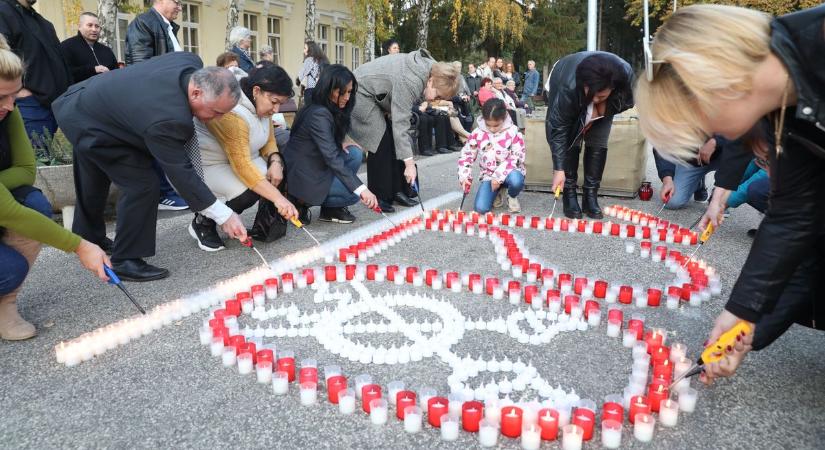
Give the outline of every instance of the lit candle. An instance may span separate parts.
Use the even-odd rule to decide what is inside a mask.
[[[417,406],[414,405],[405,407],[403,412],[404,428],[407,433],[416,433],[420,431],[422,427],[422,414],[421,409]]]
[[[686,345],[679,343],[675,343],[671,346],[669,358],[671,362],[675,363],[686,356]]]
[[[252,354],[248,353],[242,353],[237,356],[237,362],[239,374],[246,375],[252,373],[253,369],[253,363]]]
[[[260,359],[256,365],[256,369],[257,381],[262,384],[267,384],[271,382],[272,378],[272,361],[261,361]]]
[[[679,392],[678,403],[680,410],[687,413],[691,413],[695,410],[698,394],[697,390],[688,387]]]
[[[673,427],[677,425],[678,421],[678,417],[679,405],[675,400],[668,399],[661,402],[660,407],[659,416],[659,420],[663,426],[669,427]]]
[[[660,403],[666,399],[667,399],[669,395],[669,391],[667,383],[660,381],[657,379],[650,383],[650,386],[648,392],[648,398],[651,410],[655,412],[659,412]]]
[[[622,430],[622,423],[611,419],[611,420],[602,420],[602,443],[605,448],[616,449],[621,446]]]
[[[312,382],[305,382],[300,384],[300,401],[302,405],[306,406],[310,406],[315,404],[317,400],[317,387],[316,383]]]
[[[647,413],[639,413],[635,415],[634,426],[634,437],[641,442],[650,442],[653,438],[655,427],[655,420],[653,416]]]
[[[503,407],[501,413],[501,431],[503,435],[513,438],[519,437],[522,427],[523,411],[521,408],[514,406]]]
[[[459,417],[452,414],[446,414],[441,417],[441,421],[440,425],[441,429],[441,437],[443,441],[454,441],[458,439],[459,431]]]
[[[441,397],[433,397],[428,400],[428,421],[432,427],[440,427],[442,416],[448,413],[448,399]]]
[[[478,432],[479,430],[480,423],[483,413],[483,404],[478,401],[468,401],[463,404],[462,409],[462,417],[461,419],[464,430],[471,432]]]
[[[595,425],[595,415],[594,411],[580,407],[575,409],[571,423],[579,426],[582,430],[582,439],[585,441],[592,439]]]
[[[370,420],[373,425],[383,425],[387,423],[388,417],[388,408],[386,400],[380,398],[370,400],[369,406]]]
[[[631,423],[634,423],[637,415],[643,413],[649,414],[651,410],[650,405],[647,400],[644,396],[637,395],[631,397],[630,401],[629,410],[629,419]]]
[[[382,397],[381,387],[377,385],[373,384],[366,384],[361,387],[362,408],[366,413],[370,413],[370,407],[372,400],[383,398]]]
[[[527,450],[536,450],[540,448],[541,444],[541,429],[535,424],[529,424],[524,426],[521,433],[521,443],[522,449]]]
[[[355,392],[353,388],[349,388],[339,392],[338,397],[339,412],[342,414],[353,414],[355,411],[355,405],[356,401]]]
[[[326,381],[327,388],[328,394],[328,398],[331,403],[336,404],[339,402],[339,396],[341,392],[347,389],[347,380],[345,376],[339,375],[329,377]]]
[[[488,419],[484,419],[480,422],[479,437],[479,444],[483,447],[495,447],[498,441],[499,431],[497,423]]]
[[[623,422],[624,410],[622,403],[622,396],[614,394],[612,394],[605,397],[605,401],[602,408],[602,421],[611,420],[617,421],[621,424]]]
[[[581,450],[583,439],[583,430],[578,425],[572,424],[568,424],[563,427],[562,432],[562,450]]]
[[[546,440],[556,440],[558,435],[559,422],[558,418],[559,414],[556,410],[550,408],[540,409],[538,416],[538,424],[541,430],[541,439]]]
[[[396,415],[401,421],[405,418],[404,414],[406,409],[411,406],[414,406],[416,402],[416,394],[411,391],[400,391],[395,394],[396,411]]]

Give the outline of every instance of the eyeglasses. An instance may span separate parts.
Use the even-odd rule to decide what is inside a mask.
[[[655,75],[654,66],[658,64],[660,65],[668,62],[664,60],[654,60],[653,57],[649,39],[646,36],[643,40],[643,46],[645,62],[645,70],[646,78],[648,82],[652,82]]]

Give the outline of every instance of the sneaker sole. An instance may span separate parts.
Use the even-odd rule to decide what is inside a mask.
[[[161,204],[158,204],[158,210],[172,211],[176,211],[185,210],[189,208],[188,206],[173,206]]]
[[[190,222],[189,228],[188,226],[188,231],[191,237],[196,241],[199,248],[205,251],[210,252],[214,252],[219,251],[225,249],[225,247],[221,246],[217,248],[208,247],[202,244],[198,238]]]
[[[319,221],[337,223],[346,224],[350,224],[354,222],[354,220],[346,220],[335,218],[331,218],[319,217],[318,219]]]

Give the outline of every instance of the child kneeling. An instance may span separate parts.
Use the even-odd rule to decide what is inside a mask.
[[[503,204],[501,187],[506,187],[509,210],[514,213],[520,211],[520,205],[517,197],[523,189],[526,172],[524,164],[525,158],[525,147],[524,138],[512,121],[503,101],[499,99],[490,99],[482,106],[482,115],[478,120],[476,129],[471,133],[462,149],[458,164],[458,179],[463,190],[468,193],[472,182],[472,163],[480,156],[479,166],[480,170],[479,177],[481,184],[476,195],[474,210],[479,213],[485,213]]]

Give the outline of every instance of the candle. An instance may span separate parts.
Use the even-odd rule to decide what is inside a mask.
[[[289,382],[295,381],[295,364],[294,353],[289,350],[278,351],[277,370],[282,371],[288,374],[289,378]]]
[[[607,337],[618,337],[620,333],[621,327],[621,322],[613,320],[608,320],[607,331]]]
[[[623,338],[622,342],[624,347],[629,348],[633,347],[637,341],[637,332],[632,329],[627,329],[623,331]]]
[[[262,384],[267,384],[271,382],[272,378],[272,361],[261,361],[260,359],[256,365],[256,369],[257,381]]]
[[[519,437],[522,427],[523,411],[521,408],[514,406],[503,407],[501,413],[501,431],[503,435],[513,438]]]
[[[441,421],[440,425],[441,429],[441,437],[443,441],[454,441],[458,439],[459,431],[459,417],[452,414],[446,414],[441,417]]]
[[[556,410],[549,408],[545,408],[538,411],[538,424],[541,430],[541,439],[546,440],[555,440],[558,435],[559,422],[558,418],[559,414]]]
[[[236,349],[233,347],[228,347],[223,350],[222,358],[222,362],[225,367],[230,367],[235,365],[236,361]]]
[[[495,447],[498,441],[499,431],[497,423],[488,419],[484,419],[480,422],[479,435],[479,444],[483,447]]]
[[[602,408],[602,421],[611,420],[618,421],[619,423],[623,422],[624,410],[622,403],[622,396],[613,394],[605,397],[605,401]]]
[[[448,413],[448,399],[441,397],[432,397],[427,401],[428,409],[428,421],[432,427],[440,427],[442,416]]]
[[[463,404],[462,409],[462,414],[461,419],[464,430],[471,432],[478,432],[483,413],[483,404],[478,401],[468,401]]]
[[[580,408],[576,408],[571,423],[582,428],[582,438],[584,441],[588,441],[592,439],[595,425],[595,413],[591,410],[579,407]]]
[[[317,387],[316,383],[312,382],[305,382],[300,384],[300,401],[302,405],[307,406],[314,405],[317,400]]]
[[[562,432],[562,450],[581,450],[583,439],[583,430],[578,425],[572,424],[568,424],[563,427]]]
[[[678,400],[678,404],[681,411],[688,413],[694,412],[696,404],[698,395],[698,391],[689,387],[679,392]]]
[[[370,413],[370,405],[372,400],[379,399],[382,397],[381,387],[377,385],[373,384],[366,384],[361,387],[362,408],[366,413]]]
[[[377,398],[370,401],[369,406],[369,411],[371,423],[374,425],[383,425],[387,423],[388,417],[388,410],[387,401],[381,398]]]
[[[422,427],[422,414],[421,409],[417,406],[414,405],[410,406],[406,406],[402,414],[404,422],[404,428],[407,433],[416,433],[420,431]]]
[[[655,428],[655,420],[653,416],[647,413],[639,413],[635,415],[634,426],[634,437],[641,442],[648,442],[652,441]]]
[[[610,419],[610,420],[602,420],[602,443],[605,448],[616,449],[621,446],[622,430],[622,423],[618,421]]]
[[[464,395],[460,392],[456,392],[448,395],[448,413],[452,415],[458,416],[461,414],[464,401]]]
[[[364,386],[372,383],[372,379],[371,375],[367,374],[361,374],[354,377],[355,385],[355,392],[357,397],[361,399],[363,385]]]
[[[650,385],[648,392],[648,400],[652,411],[657,412],[659,411],[660,403],[664,400],[668,398],[669,394],[668,383],[655,379]]]
[[[402,420],[406,419],[404,415],[407,408],[411,406],[415,406],[416,398],[416,394],[411,391],[400,391],[396,393],[396,397],[395,401],[396,405],[396,414],[398,419]]]
[[[282,371],[278,371],[274,373],[272,378],[273,392],[277,395],[283,395],[288,392],[289,384],[288,374]]]
[[[347,380],[345,376],[339,375],[334,376],[330,377],[326,381],[328,393],[328,398],[331,403],[336,404],[339,402],[339,396],[341,392],[347,389]]]
[[[540,448],[541,444],[541,431],[539,427],[535,424],[529,424],[524,426],[521,433],[521,443],[522,449],[527,450],[536,450]]]
[[[242,353],[237,356],[237,362],[239,374],[246,375],[252,373],[253,369],[253,364],[252,355],[249,353]]]
[[[353,414],[355,411],[355,404],[356,400],[355,393],[354,389],[349,388],[339,392],[338,397],[339,412],[342,414]]]
[[[651,410],[650,405],[645,397],[640,395],[636,395],[631,397],[630,401],[629,410],[629,419],[631,423],[634,423],[635,419],[638,414],[644,413],[649,414]]]
[[[388,395],[388,400],[391,404],[395,404],[396,402],[398,392],[404,390],[405,384],[403,381],[392,381],[387,385]]]
[[[686,357],[686,346],[681,343],[675,343],[671,346],[670,351],[669,358],[671,362],[676,363],[682,358]]]
[[[679,405],[675,400],[668,399],[661,402],[660,407],[659,416],[659,420],[663,426],[669,427],[673,427],[677,425],[678,421],[678,417]]]

